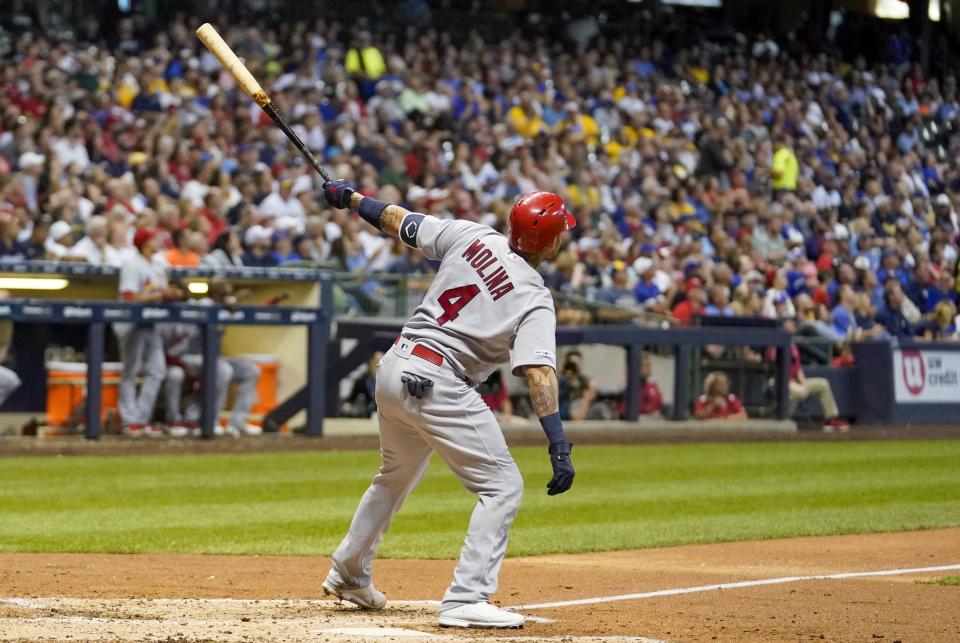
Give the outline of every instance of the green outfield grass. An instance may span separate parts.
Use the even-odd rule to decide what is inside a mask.
[[[526,480],[526,495],[512,534],[510,555],[592,551],[793,536],[907,530],[960,525],[960,441],[868,442],[605,446],[581,446],[573,452],[578,475],[572,492],[552,498],[544,494],[549,468],[545,447],[513,450]],[[0,459],[0,551],[83,552],[183,552],[265,554],[329,554],[343,535],[357,502],[378,463],[378,454],[369,451],[311,452],[232,455],[174,455],[123,457],[29,457]],[[474,502],[436,457],[427,476],[396,519],[380,550],[383,556],[449,558],[457,556]]]
[[[931,580],[919,581],[921,584],[925,584],[949,586],[960,586],[960,575],[955,575]]]

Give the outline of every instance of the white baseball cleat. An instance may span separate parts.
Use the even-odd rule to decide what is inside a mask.
[[[167,435],[172,438],[181,438],[186,437],[190,435],[190,430],[188,427],[177,424],[167,425],[166,431]]]
[[[340,600],[349,602],[365,610],[379,610],[384,608],[386,604],[386,598],[384,594],[375,588],[372,584],[364,588],[360,588],[354,589],[336,586],[328,577],[322,584],[325,595],[334,595]]]
[[[262,435],[263,432],[261,427],[249,424],[242,425],[229,425],[226,429],[226,434],[227,434],[233,437],[248,436],[255,436]]]
[[[524,623],[524,617],[519,614],[499,608],[488,602],[479,602],[461,606],[440,612],[438,620],[440,626],[447,627],[478,628],[522,628]]]

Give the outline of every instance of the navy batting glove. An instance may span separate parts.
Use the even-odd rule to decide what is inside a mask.
[[[351,198],[355,191],[353,187],[344,180],[333,181],[325,182],[322,187],[325,199],[330,206],[341,209],[349,209],[351,202]]]
[[[422,399],[426,392],[434,386],[434,382],[428,378],[407,372],[403,372],[401,378],[401,383],[406,384],[409,394],[418,399]]]
[[[551,443],[548,450],[550,455],[551,463],[553,470],[553,476],[547,485],[547,493],[551,496],[563,493],[571,488],[575,475],[575,471],[570,457],[573,445],[568,442]]]

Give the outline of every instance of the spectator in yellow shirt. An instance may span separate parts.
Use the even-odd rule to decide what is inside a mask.
[[[628,126],[620,129],[615,137],[605,144],[604,149],[613,164],[619,163],[620,154],[626,151],[632,150],[635,146],[637,138],[636,131],[632,128]]]
[[[590,115],[580,113],[580,106],[574,101],[569,101],[564,105],[565,117],[556,126],[557,131],[561,133],[569,133],[574,135],[575,139],[583,141],[592,146],[597,146],[599,139],[599,128],[596,122]]]
[[[540,115],[540,110],[532,98],[529,92],[523,92],[520,99],[520,103],[510,108],[507,113],[507,118],[518,134],[523,137],[529,139],[533,139],[546,129],[546,125]]]
[[[361,31],[356,46],[350,48],[347,52],[344,64],[347,72],[353,76],[358,76],[373,81],[380,79],[386,73],[386,64],[380,50],[372,44],[370,33],[366,31]]]
[[[592,171],[586,171],[581,174],[575,174],[571,177],[571,181],[567,187],[567,202],[573,210],[584,210],[593,211],[601,209],[602,196],[598,185],[598,178]]]
[[[791,192],[796,191],[798,183],[799,167],[798,161],[787,136],[780,134],[775,140],[775,150],[771,168],[773,180],[772,186],[774,191],[786,190]]]

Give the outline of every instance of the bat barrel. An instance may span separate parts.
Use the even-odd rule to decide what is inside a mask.
[[[333,180],[314,155],[306,146],[295,132],[287,124],[272,103],[270,98],[248,69],[210,23],[205,23],[196,30],[197,36],[210,52],[215,55],[223,67],[227,69],[236,81],[239,87],[252,98],[269,116],[321,176],[327,181]]]

